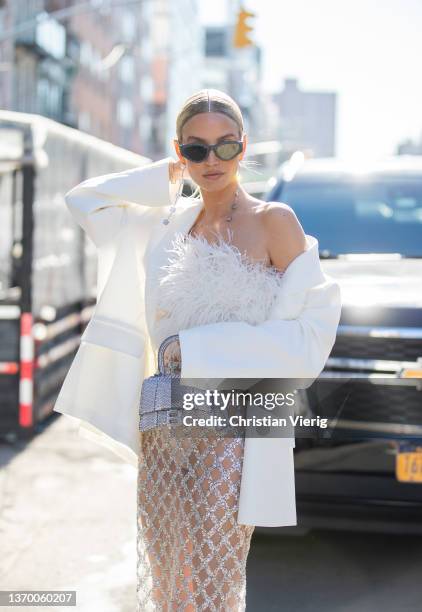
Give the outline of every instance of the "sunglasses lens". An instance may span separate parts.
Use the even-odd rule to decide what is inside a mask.
[[[199,144],[190,144],[188,145],[184,145],[181,149],[184,156],[191,161],[195,162],[199,162],[204,161],[207,155],[207,147]]]
[[[241,145],[235,142],[226,142],[228,143],[223,143],[219,145],[216,149],[216,153],[219,158],[226,161],[230,160],[240,153],[241,149]]]

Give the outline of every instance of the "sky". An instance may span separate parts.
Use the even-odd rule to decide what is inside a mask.
[[[420,67],[422,56],[422,0],[243,0],[243,6],[257,15],[248,22],[256,26],[251,36],[263,50],[263,88],[267,93],[282,90],[284,77],[296,78],[300,89],[306,91],[333,91],[337,93],[337,126],[336,153],[341,157],[377,158],[394,154],[397,144],[407,138],[419,140],[422,134],[422,71]],[[233,0],[200,0],[201,20],[204,24],[223,24],[239,3]]]

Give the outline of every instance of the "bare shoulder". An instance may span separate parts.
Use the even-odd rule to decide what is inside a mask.
[[[268,202],[264,208],[262,217],[268,252],[273,266],[283,272],[295,258],[306,250],[307,243],[305,233],[294,211],[288,204],[281,202]]]

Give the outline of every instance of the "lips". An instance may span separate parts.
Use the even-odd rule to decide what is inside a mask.
[[[225,173],[220,172],[217,172],[213,173],[207,173],[203,175],[204,177],[209,178],[215,178],[219,176],[221,176]]]

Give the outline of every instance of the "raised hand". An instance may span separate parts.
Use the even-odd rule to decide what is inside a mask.
[[[169,178],[170,182],[175,183],[182,178],[182,173],[185,180],[190,178],[186,165],[179,160],[176,162],[170,162],[169,167]]]

